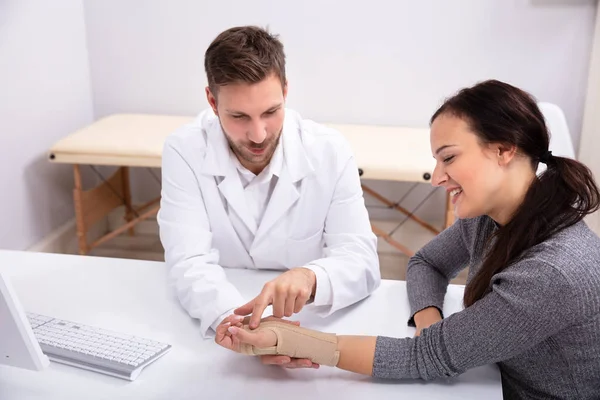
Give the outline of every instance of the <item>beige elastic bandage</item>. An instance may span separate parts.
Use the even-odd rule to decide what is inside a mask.
[[[339,352],[337,348],[337,334],[325,333],[299,327],[295,325],[287,323],[274,321],[262,322],[259,327],[251,332],[257,332],[263,330],[271,330],[277,335],[277,345],[269,348],[258,348],[248,344],[242,343],[241,352],[248,355],[285,355],[293,358],[308,359],[317,364],[331,366],[337,366],[339,358]],[[244,329],[250,331],[248,326],[244,324]]]

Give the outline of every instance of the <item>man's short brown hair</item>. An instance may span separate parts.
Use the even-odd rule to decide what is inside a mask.
[[[228,29],[217,36],[206,50],[204,63],[209,87],[213,95],[217,94],[218,87],[234,83],[257,83],[274,73],[280,80],[283,87],[286,83],[285,64],[285,56],[283,46],[276,35],[270,34],[267,30],[254,26],[242,26]]]

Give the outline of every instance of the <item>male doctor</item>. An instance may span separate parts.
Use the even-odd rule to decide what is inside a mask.
[[[360,184],[357,164],[348,143],[340,133],[302,118],[297,113],[285,108],[287,88],[283,45],[275,36],[258,27],[236,27],[223,32],[209,46],[204,57],[208,84],[206,94],[210,108],[200,114],[195,121],[170,135],[164,145],[162,167],[162,197],[158,221],[170,279],[183,306],[192,317],[200,319],[202,335],[210,334],[223,319],[234,312],[239,315],[251,315],[250,327],[257,327],[266,307],[272,304],[274,317],[292,316],[307,304],[324,317],[369,296],[381,283],[375,236],[372,232]],[[266,284],[259,295],[247,303],[225,276],[223,267],[257,269],[277,269],[285,272]]]

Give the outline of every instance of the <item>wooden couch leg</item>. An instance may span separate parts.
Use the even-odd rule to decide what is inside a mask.
[[[76,220],[76,231],[79,249],[79,254],[86,255],[89,251],[86,234],[87,230],[85,223],[83,207],[83,193],[80,166],[76,164],[73,166],[74,170],[74,186],[73,195]]]

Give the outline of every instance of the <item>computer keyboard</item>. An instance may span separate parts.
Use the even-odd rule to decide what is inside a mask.
[[[168,344],[133,336],[45,316],[31,313],[27,313],[30,324],[43,352],[53,361],[113,376],[132,381],[138,377],[144,367],[150,364],[170,350],[171,346]]]

